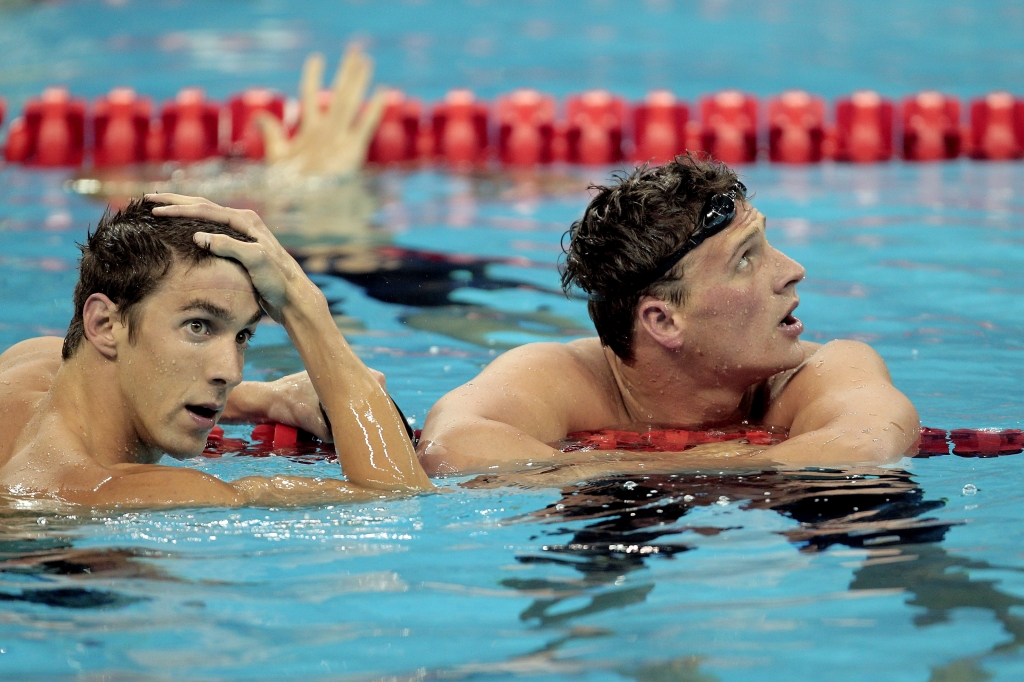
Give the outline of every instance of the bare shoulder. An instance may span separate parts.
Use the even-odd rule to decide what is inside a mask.
[[[481,373],[480,377],[484,378],[491,374],[512,374],[525,377],[534,376],[548,378],[553,378],[550,371],[555,369],[583,377],[597,374],[603,359],[598,340],[588,338],[567,343],[547,342],[531,343],[511,349],[497,358]]]
[[[799,372],[794,381],[803,374],[809,381],[812,377],[819,378],[839,377],[851,375],[877,375],[890,381],[889,373],[884,361],[875,349],[863,342],[848,340],[834,340],[825,344],[813,344],[813,352],[809,353],[805,367],[810,366],[815,370],[811,372]]]
[[[849,340],[834,340],[825,344],[806,343],[807,358],[785,381],[784,385],[774,398],[765,418],[765,422],[789,426],[799,412],[811,402],[827,394],[837,394],[869,385],[892,386],[892,380],[884,360],[871,346],[861,342]]]
[[[0,425],[0,466],[4,465],[15,452],[16,442],[21,439],[37,411],[38,406],[52,386],[54,378],[61,364],[61,348],[63,340],[56,337],[42,337],[21,342],[11,347],[0,356],[0,412],[6,416]]]
[[[23,369],[27,366],[39,366],[52,367],[54,372],[60,364],[63,339],[59,337],[40,337],[26,340],[13,345],[0,355],[0,375]]]
[[[451,417],[464,414],[510,423],[509,414],[530,414],[539,417],[546,413],[559,416],[557,421],[570,429],[589,428],[579,423],[582,417],[592,416],[601,421],[611,419],[603,413],[616,404],[611,393],[615,385],[597,338],[563,343],[532,343],[509,350],[484,368],[478,376],[444,396],[431,411],[433,415]]]

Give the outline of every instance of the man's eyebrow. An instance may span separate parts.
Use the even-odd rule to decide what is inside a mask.
[[[230,322],[233,318],[228,310],[210,301],[203,299],[194,299],[185,304],[181,309],[182,312],[193,310],[200,310],[224,322]],[[244,326],[248,327],[258,322],[263,316],[262,310],[257,309],[256,313],[246,322]]]
[[[744,248],[747,243],[751,241],[751,239],[759,234],[762,226],[759,224],[754,224],[737,244],[730,257],[730,261],[734,258],[738,252]]]
[[[253,325],[259,322],[263,316],[263,310],[258,308],[256,312],[249,320],[244,326],[248,327]]]

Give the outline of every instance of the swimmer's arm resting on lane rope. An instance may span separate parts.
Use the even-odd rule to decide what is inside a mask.
[[[267,312],[286,329],[302,360],[317,395],[331,423],[339,462],[350,483],[370,490],[411,491],[428,489],[433,486],[416,457],[402,420],[390,399],[373,374],[356,355],[337,328],[323,295],[280,244],[255,212],[220,207],[203,199],[170,194],[149,196],[152,201],[168,205],[155,208],[154,213],[170,216],[193,217],[226,224],[256,239],[256,243],[243,243],[222,235],[196,234],[197,243],[219,256],[236,259],[247,270]]]
[[[592,412],[599,389],[591,386],[592,381],[579,366],[571,349],[561,343],[535,343],[512,349],[495,359],[473,380],[453,390],[438,401],[427,416],[418,446],[421,461],[430,475],[446,475],[519,471],[579,457],[579,453],[565,454],[548,444],[563,439],[568,432],[589,428],[580,422],[580,416]]]
[[[773,423],[788,425],[790,439],[765,451],[778,464],[797,466],[840,464],[882,464],[896,461],[905,455],[915,455],[920,435],[920,421],[916,410],[910,400],[894,386],[885,363],[875,350],[862,342],[839,340],[821,346],[786,386],[767,415]]]
[[[244,381],[231,392],[225,409],[219,420],[219,424],[259,424],[264,423],[281,424],[303,430],[326,442],[334,441],[330,429],[323,416],[323,410],[315,389],[306,370],[271,381]],[[368,368],[381,387],[386,390],[385,374]]]

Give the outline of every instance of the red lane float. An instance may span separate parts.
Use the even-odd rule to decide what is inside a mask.
[[[825,104],[822,98],[813,96],[801,90],[792,90],[784,93],[778,97],[770,99],[768,103],[769,157],[772,162],[790,164],[819,163],[823,157],[823,145],[825,138]]]
[[[745,429],[725,431],[695,431],[680,429],[653,430],[640,432],[610,429],[570,433],[560,443],[560,449],[564,452],[587,450],[622,450],[660,452],[685,450],[702,444],[741,440],[758,445],[775,445],[786,440],[786,434],[764,429]]]
[[[433,117],[434,156],[445,163],[458,167],[479,164],[486,161],[488,149],[488,109],[486,104],[477,100],[471,91],[463,89],[450,91],[442,102],[434,108]]]
[[[1024,101],[1014,98],[1009,92],[994,92],[981,99],[974,100],[971,105],[971,146],[974,158],[988,160],[1001,160],[1018,159],[1024,156]]]
[[[24,163],[29,155],[31,147],[31,142],[26,124],[23,118],[20,117],[13,119],[9,127],[4,147],[4,157],[7,162],[12,163]]]
[[[632,159],[638,162],[664,163],[685,152],[687,144],[687,126],[689,119],[689,106],[666,90],[657,90],[649,93],[643,101],[633,108],[633,118],[635,147]]]
[[[960,104],[959,99],[934,91],[924,91],[904,100],[902,107],[903,143],[903,156],[909,161],[932,161],[954,159],[960,155],[962,138]]]
[[[553,159],[553,146],[556,108],[554,98],[531,89],[520,89],[496,100],[494,112],[498,127],[498,156],[502,163],[516,167],[530,167],[540,164],[549,164]]]
[[[569,97],[566,102],[567,132],[567,160],[571,163],[586,165],[604,165],[620,162],[623,158],[622,145],[627,109],[625,100],[604,90],[591,90],[578,95]]]
[[[151,153],[159,151],[159,159],[172,161],[189,162],[205,160],[218,154],[218,139],[220,110],[218,104],[206,100],[204,92],[198,88],[186,88],[181,90],[173,101],[165,103],[161,113],[163,147],[160,151],[150,149]]]
[[[120,166],[143,162],[147,160],[146,146],[149,134],[153,107],[151,99],[138,97],[131,88],[115,88],[106,96],[98,99],[93,108],[93,120],[92,125],[94,138],[93,161],[97,167]]]
[[[422,115],[422,106],[419,101],[407,98],[401,91],[391,90],[386,96],[386,101],[380,123],[368,149],[367,160],[372,163],[386,164],[412,162],[421,154],[418,145],[420,137],[420,122]]]
[[[701,149],[713,157],[727,164],[740,164],[756,161],[757,153],[757,118],[758,102],[755,97],[736,90],[727,90],[701,100]]]
[[[84,158],[85,122],[86,105],[84,100],[71,97],[67,89],[60,87],[46,88],[39,99],[30,99],[27,103],[21,119],[12,122],[5,147],[5,156],[8,161],[44,167],[80,166]]]
[[[518,90],[498,98],[492,111],[469,90],[452,90],[424,122],[422,104],[396,91],[389,93],[379,126],[367,151],[367,161],[380,164],[405,163],[420,159],[464,167],[486,163],[491,154],[507,166],[526,167],[560,161],[591,165],[620,164],[627,146],[632,161],[661,163],[690,148],[731,164],[756,161],[759,150],[758,99],[733,89],[701,99],[699,121],[688,121],[689,106],[667,91],[654,91],[632,108],[620,97],[600,89],[567,98],[561,118],[554,97],[532,90]],[[285,96],[257,87],[233,96],[223,109],[194,88],[186,88],[153,119],[149,100],[120,87],[97,101],[89,122],[83,100],[72,98],[64,88],[51,88],[27,103],[23,115],[10,122],[4,152],[7,161],[39,166],[78,166],[90,154],[98,167],[150,161],[197,161],[220,155],[257,159],[263,157],[263,139],[254,121],[259,111],[284,119]],[[767,156],[774,163],[805,164],[827,159],[863,163],[890,160],[895,143],[908,161],[950,160],[966,154],[977,159],[1003,160],[1024,158],[1024,102],[1007,92],[994,92],[970,103],[970,126],[961,128],[961,103],[953,97],[929,90],[903,99],[899,108],[899,136],[894,136],[894,105],[873,91],[860,91],[835,102],[835,126],[827,124],[825,100],[802,91],[788,91],[767,101]],[[332,92],[321,91],[319,105],[326,112]]]
[[[2,126],[6,115],[6,111],[7,105],[6,100],[2,97],[0,97],[0,126]]]
[[[836,104],[836,147],[835,158],[840,161],[859,163],[869,163],[889,160],[892,155],[893,129],[893,104],[875,92],[866,90],[855,92],[849,97],[838,100]]]
[[[691,431],[675,429],[640,432],[617,430],[588,431],[569,434],[559,445],[563,452],[586,450],[621,450],[657,452],[686,450],[701,444],[740,440],[759,445],[775,445],[786,440],[787,434],[766,429],[744,429],[725,431]],[[1017,429],[998,430],[972,429],[956,429],[951,431],[922,427],[917,457],[928,457],[952,454],[963,457],[978,457],[983,458],[1020,453],[1024,448],[1024,432]]]
[[[256,122],[257,114],[266,113],[281,121],[283,120],[286,100],[283,95],[267,88],[251,88],[230,98],[227,106],[230,113],[231,127],[230,143],[226,151],[230,155],[255,160],[262,159],[265,154],[262,132]]]
[[[639,432],[613,429],[577,432],[569,434],[556,445],[564,452],[622,450],[648,452],[669,452],[682,451],[704,444],[743,440],[748,444],[771,446],[787,440],[785,431],[762,427],[701,431],[679,429],[659,429]],[[988,458],[1021,453],[1024,449],[1024,432],[1018,429],[955,429],[950,431],[922,426],[917,458],[925,458],[950,454],[968,458]],[[249,440],[226,438],[221,427],[215,427],[209,435],[205,456],[217,457],[225,453],[242,451],[254,446],[260,453],[283,448],[289,454],[317,451],[331,451],[332,446],[319,441],[312,434],[281,424],[268,423],[254,426]]]

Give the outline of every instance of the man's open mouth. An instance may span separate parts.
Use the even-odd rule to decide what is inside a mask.
[[[792,305],[787,314],[778,324],[779,329],[784,333],[788,335],[798,336],[803,330],[802,322],[793,314],[799,303],[798,299]]]
[[[203,419],[214,420],[219,410],[207,406],[199,405],[186,405],[186,410]]]

